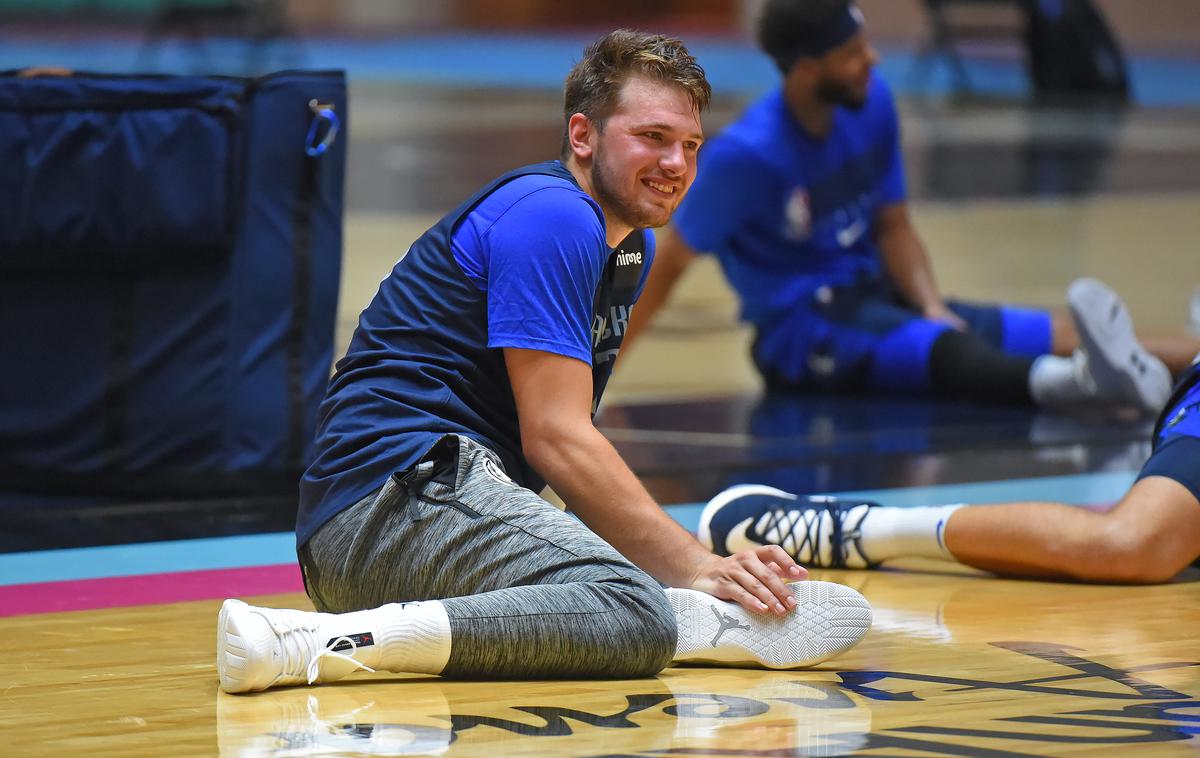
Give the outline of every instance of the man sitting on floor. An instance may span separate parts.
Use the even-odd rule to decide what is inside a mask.
[[[228,599],[218,615],[218,673],[225,692],[247,692],[279,685],[333,681],[361,668],[477,678],[627,678],[653,675],[673,660],[789,668],[815,663],[853,647],[870,626],[870,607],[856,591],[836,584],[802,581],[805,572],[779,547],[758,545],[725,558],[704,548],[657,505],[591,420],[621,345],[622,330],[609,327],[635,303],[655,251],[651,227],[663,225],[695,177],[696,155],[703,138],[699,114],[711,95],[703,71],[678,39],[619,30],[592,45],[567,78],[561,160],[526,166],[496,179],[425,233],[382,282],[337,370],[320,410],[315,460],[302,479],[296,542],[307,591],[320,613],[261,608]],[[566,515],[537,495],[548,481],[579,519]]]
[[[1071,317],[1051,311],[944,300],[925,249],[909,215],[896,107],[886,82],[872,72],[878,58],[864,33],[862,16],[849,0],[768,0],[759,22],[759,45],[776,62],[784,81],[703,148],[696,182],[659,241],[657,259],[626,335],[626,347],[634,342],[698,254],[714,253],[740,302],[742,318],[754,326],[753,360],[769,388],[779,390],[932,394],[936,396],[1056,408],[1079,404],[1132,406],[1150,415],[1160,408],[1171,388],[1170,370],[1181,371],[1200,347],[1199,340],[1182,335],[1161,338],[1144,348],[1131,330],[1118,341],[1110,338],[1114,294],[1096,282],[1077,283],[1067,291]]]

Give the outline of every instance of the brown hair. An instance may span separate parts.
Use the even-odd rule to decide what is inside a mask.
[[[560,155],[566,157],[569,145],[567,126],[572,115],[582,112],[602,130],[606,120],[616,109],[621,88],[631,76],[640,75],[684,89],[697,111],[704,111],[711,97],[711,88],[701,67],[680,40],[663,35],[619,29],[609,33],[589,46],[580,61],[574,66],[566,79],[564,97],[564,132]]]

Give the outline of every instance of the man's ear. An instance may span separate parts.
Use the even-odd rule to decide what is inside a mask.
[[[593,144],[597,131],[595,123],[582,113],[575,113],[569,119],[567,129],[569,151],[580,161],[590,160],[594,149]]]
[[[821,64],[818,59],[806,57],[802,57],[795,62],[789,70],[785,78],[788,80],[797,80],[806,84],[818,78],[821,68]]]

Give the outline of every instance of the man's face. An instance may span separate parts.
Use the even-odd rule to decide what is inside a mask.
[[[703,139],[699,114],[682,88],[635,75],[623,85],[616,109],[596,134],[591,169],[592,188],[611,225],[617,222],[637,229],[664,226],[695,178],[697,153]]]
[[[817,82],[817,95],[829,105],[838,105],[858,110],[865,104],[868,92],[870,72],[878,61],[878,54],[860,31],[843,44],[829,52],[820,59],[820,70]]]

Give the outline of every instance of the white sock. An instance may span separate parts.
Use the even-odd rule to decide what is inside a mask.
[[[903,557],[919,557],[957,561],[945,546],[942,537],[946,523],[953,512],[963,506],[959,505],[944,505],[908,508],[894,507],[876,507],[869,510],[860,527],[862,551],[870,561],[880,562]]]
[[[1068,358],[1048,354],[1040,356],[1034,360],[1029,373],[1029,391],[1037,406],[1056,407],[1077,404],[1098,398],[1098,390],[1086,366],[1086,359],[1082,351],[1077,351],[1074,355]]]
[[[371,668],[399,673],[440,674],[447,664],[451,648],[450,624],[443,603],[436,601],[389,604],[369,610],[340,614],[322,614],[320,634],[324,643],[344,636],[356,644],[352,658]],[[350,654],[349,649],[340,649],[343,653]]]

